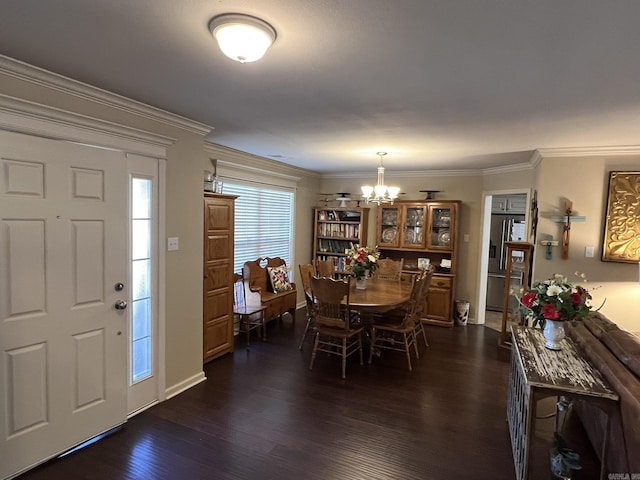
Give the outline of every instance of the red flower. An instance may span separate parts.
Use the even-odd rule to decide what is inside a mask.
[[[581,294],[577,292],[575,292],[571,294],[571,297],[573,305],[579,305],[581,304],[583,300]]]
[[[556,308],[553,304],[545,304],[543,308],[543,312],[542,312],[545,319],[556,320],[558,319],[560,315]]]
[[[531,308],[534,303],[536,299],[536,294],[533,292],[528,292],[523,296],[522,300],[522,304],[526,306],[527,308]]]

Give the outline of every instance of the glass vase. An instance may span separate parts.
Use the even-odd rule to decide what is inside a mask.
[[[356,278],[356,289],[359,290],[365,290],[366,288],[366,277],[359,277],[361,278]]]

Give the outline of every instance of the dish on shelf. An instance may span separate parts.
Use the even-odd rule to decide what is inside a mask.
[[[382,221],[383,225],[397,225],[397,210],[393,209],[394,210],[388,209],[383,212],[382,219]]]
[[[439,233],[438,239],[438,243],[441,245],[449,245],[450,241],[450,233],[448,230],[444,230]]]
[[[382,241],[385,243],[392,243],[395,241],[397,234],[397,229],[395,228],[387,228],[383,230],[382,235]]]
[[[416,211],[414,210],[407,210],[407,224],[414,225],[415,225],[416,221],[418,216]]]
[[[405,232],[405,243],[411,244],[416,243],[416,235],[414,230],[408,229]]]

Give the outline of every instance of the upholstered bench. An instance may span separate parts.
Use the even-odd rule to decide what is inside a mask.
[[[294,320],[297,301],[297,294],[295,284],[289,281],[287,272],[286,263],[281,257],[272,258],[266,257],[246,262],[243,267],[243,276],[246,288],[246,298],[247,304],[261,305],[266,307],[265,318],[269,320],[277,317],[281,319],[284,313],[289,313]]]

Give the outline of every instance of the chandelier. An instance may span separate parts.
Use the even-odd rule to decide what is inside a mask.
[[[377,152],[380,162],[377,171],[377,183],[374,187],[367,185],[361,187],[363,199],[368,203],[377,203],[378,205],[386,203],[394,204],[393,203],[398,196],[400,189],[399,187],[384,185],[384,173],[383,158],[388,152]]]

